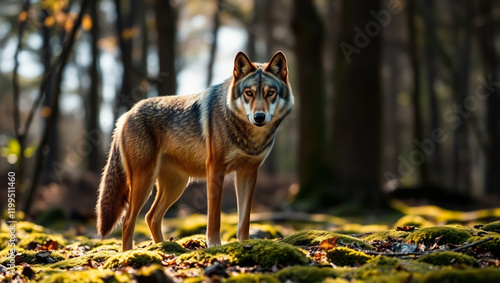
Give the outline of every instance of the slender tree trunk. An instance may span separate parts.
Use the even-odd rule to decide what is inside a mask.
[[[472,36],[472,13],[473,9],[471,0],[463,0],[461,5],[463,14],[461,22],[456,19],[455,26],[455,31],[464,30],[465,36],[463,43],[463,47],[459,48],[459,40],[455,38],[457,49],[457,58],[461,58],[457,73],[457,79],[454,83],[456,96],[456,105],[463,105],[468,94],[470,66],[470,60]],[[452,188],[460,191],[467,192],[471,189],[470,170],[470,153],[468,141],[468,135],[467,120],[472,113],[467,113],[457,125],[454,130],[453,157],[453,175]],[[458,33],[454,34],[458,39]],[[455,1],[452,5],[456,5]]]
[[[416,2],[408,2],[408,19],[409,41],[409,52],[413,73],[413,86],[412,97],[413,121],[414,125],[413,132],[413,137],[416,143],[420,143],[423,139],[424,127],[423,122],[424,122],[421,105],[421,70],[420,61],[418,57],[417,42],[417,31],[415,25],[416,17]],[[419,177],[422,184],[428,184],[428,168],[427,159],[423,152],[419,156],[423,157],[421,161],[419,160],[417,164],[412,164],[413,166],[418,167]],[[417,146],[414,150],[422,152]]]
[[[46,119],[45,127],[43,133],[42,139],[38,148],[36,155],[36,161],[34,170],[34,174],[29,192],[28,192],[23,210],[25,213],[29,213],[34,196],[38,187],[38,183],[40,178],[45,160],[46,153],[42,149],[46,147],[52,132],[57,127],[57,119],[59,115],[59,97],[61,93],[61,87],[63,79],[63,72],[68,60],[70,53],[73,49],[74,44],[77,32],[80,28],[82,19],[88,7],[94,0],[82,0],[81,9],[73,24],[73,28],[67,37],[63,45],[62,52],[59,59],[60,63],[54,71],[55,77],[54,81],[58,83],[54,87],[50,111],[50,115]]]
[[[500,92],[497,84],[490,84],[483,90],[482,96],[486,97],[485,103],[486,109],[486,126],[488,137],[487,149],[485,155],[486,159],[485,178],[484,190],[486,194],[500,196],[500,115],[499,111],[500,107]],[[477,3],[479,7],[479,16],[484,19],[484,23],[479,29],[478,37],[483,63],[485,81],[499,82],[497,67],[498,69],[498,58],[496,52],[496,29],[493,11],[493,1],[489,0],[483,0]]]
[[[20,146],[20,152],[15,170],[16,172],[16,178],[19,182],[18,187],[20,192],[24,192],[25,188],[25,182],[24,178],[25,168],[24,163],[25,161],[24,152],[26,145],[26,138],[29,126],[31,120],[28,117],[28,121],[24,127],[21,125],[20,102],[20,86],[18,76],[19,61],[18,57],[23,47],[23,40],[27,22],[27,18],[20,23],[18,31],[18,43],[14,57],[14,66],[12,79],[13,89],[13,114],[14,126],[16,138]],[[27,14],[31,6],[31,0],[25,0],[22,9],[21,13],[25,13]],[[40,94],[39,99],[41,99],[42,93],[41,91]]]
[[[223,5],[223,0],[217,0],[216,3],[217,5],[215,13],[214,12],[212,31],[212,37],[213,41],[210,48],[210,52],[208,65],[207,70],[207,82],[206,84],[208,88],[211,84],[213,77],[214,66],[217,48],[217,41],[218,33],[220,25],[220,15],[222,11]]]
[[[333,176],[336,185],[334,189],[340,197],[334,201],[340,203],[344,201],[356,202],[369,209],[376,211],[386,207],[386,203],[380,187],[381,177],[382,124],[380,72],[381,60],[381,37],[382,27],[377,28],[368,26],[367,23],[375,23],[370,11],[380,11],[380,3],[376,1],[350,0],[343,0],[338,50],[334,76],[335,88],[333,128],[332,160]],[[364,40],[360,40],[359,32],[364,33]]]
[[[100,81],[98,64],[99,56],[98,42],[99,36],[99,22],[97,10],[97,1],[94,1],[90,8],[90,15],[92,19],[92,23],[91,34],[92,38],[91,43],[91,52],[92,60],[90,68],[91,85],[89,92],[89,109],[87,121],[88,121],[87,130],[87,139],[92,148],[87,158],[87,167],[90,172],[97,173],[100,171],[103,165],[103,161],[101,147],[101,132],[99,124],[100,104]]]
[[[425,36],[424,53],[426,73],[428,96],[430,116],[430,131],[428,131],[428,137],[432,137],[432,131],[439,128],[439,112],[437,99],[437,95],[435,89],[436,67],[436,57],[435,50],[436,46],[435,41],[437,36],[436,33],[435,4],[433,0],[425,0],[424,7],[419,6],[422,15],[425,23]],[[435,143],[433,152],[429,158],[429,181],[433,182],[440,185],[444,185],[441,180],[442,175],[441,147],[440,143]]]
[[[172,1],[159,0],[155,0],[155,6],[156,26],[158,34],[158,46],[159,64],[158,95],[176,95],[177,87],[175,61],[176,55],[176,37],[177,15],[177,8],[173,6]]]

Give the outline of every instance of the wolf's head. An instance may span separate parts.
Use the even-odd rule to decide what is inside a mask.
[[[293,97],[288,80],[288,71],[286,58],[283,52],[278,51],[271,59],[268,63],[252,63],[245,53],[239,52],[236,56],[234,66],[233,77],[228,105],[231,111],[242,119],[246,119],[255,126],[260,127],[267,125],[274,119],[278,119],[282,120],[291,110],[293,103]]]

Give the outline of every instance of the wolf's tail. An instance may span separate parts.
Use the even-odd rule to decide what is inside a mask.
[[[97,219],[97,231],[101,236],[105,236],[111,232],[121,218],[124,212],[128,202],[128,198],[129,190],[127,184],[127,177],[120,151],[120,136],[119,129],[122,128],[117,126],[113,138],[109,155],[100,183],[98,193],[98,199],[96,207]]]

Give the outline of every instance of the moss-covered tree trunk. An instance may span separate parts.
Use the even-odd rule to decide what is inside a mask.
[[[335,88],[334,99],[333,132],[333,142],[331,148],[332,175],[334,179],[334,190],[338,195],[338,199],[332,200],[338,203],[355,202],[362,204],[364,208],[382,208],[385,204],[381,188],[381,137],[382,133],[381,122],[381,87],[380,83],[381,49],[381,34],[383,30],[383,23],[374,18],[373,13],[381,10],[378,1],[344,0],[342,6],[339,42],[334,75]]]

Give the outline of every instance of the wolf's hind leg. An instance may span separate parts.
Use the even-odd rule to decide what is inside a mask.
[[[131,181],[131,187],[129,199],[129,207],[126,214],[123,224],[122,240],[123,246],[123,252],[132,249],[133,245],[133,239],[135,224],[138,215],[151,193],[154,183],[155,176],[154,175],[154,166],[151,166],[150,170],[137,170],[135,171]]]
[[[149,227],[152,236],[155,243],[163,241],[162,229],[161,228],[163,218],[166,212],[180,197],[188,184],[189,177],[178,173],[168,168],[162,168],[162,169],[157,178],[157,193],[153,204],[146,216],[146,221]]]

